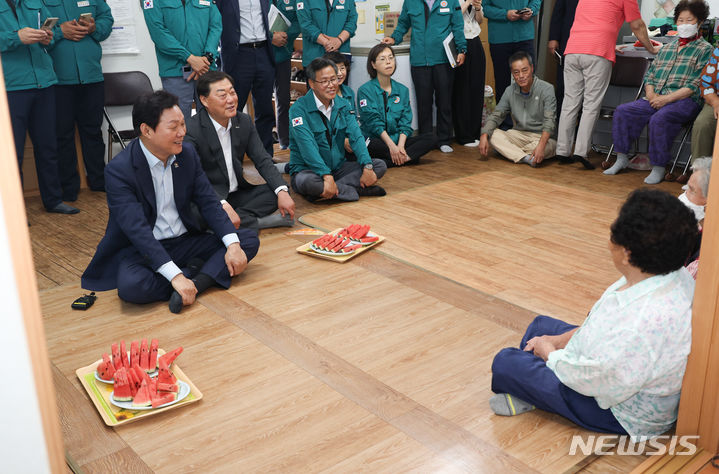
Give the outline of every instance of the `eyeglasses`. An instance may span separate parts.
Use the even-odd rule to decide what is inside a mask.
[[[394,60],[394,56],[390,56],[392,55],[388,56],[383,56],[377,57],[376,61],[382,63],[387,63]]]
[[[339,81],[337,77],[334,77],[334,78],[322,81],[313,81],[323,87],[327,87],[330,85],[337,85]]]

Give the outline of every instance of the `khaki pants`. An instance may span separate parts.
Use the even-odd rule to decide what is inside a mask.
[[[708,156],[711,157],[713,153],[715,131],[717,126],[717,121],[714,117],[713,107],[708,104],[704,104],[703,108],[695,119],[692,131],[691,144],[692,159]]]
[[[512,129],[505,131],[497,128],[493,133],[490,139],[490,143],[495,150],[503,156],[515,162],[519,162],[525,155],[531,155],[541,139],[541,133],[516,130]],[[549,139],[545,148],[544,157],[549,158],[555,156],[556,142],[554,139]]]

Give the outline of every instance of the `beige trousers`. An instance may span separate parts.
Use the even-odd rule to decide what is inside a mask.
[[[503,156],[515,162],[519,162],[525,155],[531,155],[541,139],[541,133],[516,130],[512,129],[505,131],[497,128],[493,133],[490,139],[490,143],[495,150]],[[556,141],[550,138],[545,148],[544,157],[549,158],[555,156],[556,145]]]

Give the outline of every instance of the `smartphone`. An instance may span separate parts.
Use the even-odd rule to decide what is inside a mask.
[[[47,17],[42,24],[41,29],[46,29],[50,30],[56,26],[60,18],[56,17]]]
[[[517,14],[521,15],[525,13],[531,12],[531,9],[528,8],[528,6],[517,11]]]
[[[88,20],[92,19],[92,13],[88,12],[89,13],[82,13],[79,18],[79,19],[83,20]]]

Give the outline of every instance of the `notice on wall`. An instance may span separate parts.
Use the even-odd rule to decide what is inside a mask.
[[[390,6],[387,4],[383,5],[375,5],[375,29],[377,35],[384,35],[385,31],[385,14],[390,11]]]
[[[136,39],[135,26],[131,24],[121,25],[115,24],[112,28],[111,35],[105,40],[101,44],[103,50],[103,54],[136,54],[140,53]]]
[[[107,0],[107,4],[111,9],[115,24],[133,23],[133,12],[132,3],[128,0]]]

